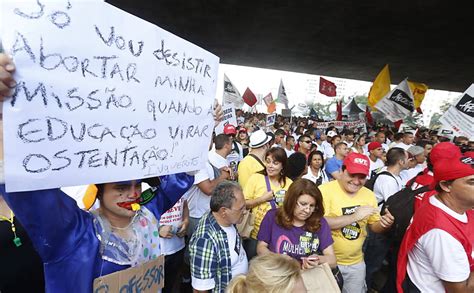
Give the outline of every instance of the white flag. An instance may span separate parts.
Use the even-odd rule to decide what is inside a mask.
[[[378,102],[375,104],[375,108],[381,112],[386,115],[386,118],[393,122],[403,119],[410,115],[414,110],[414,99],[408,84],[407,79],[405,79],[391,91]]]
[[[442,128],[448,135],[450,131],[453,136],[464,136],[470,138],[468,139],[474,138],[474,84],[472,84],[462,95],[444,114],[439,120],[442,124]]]
[[[282,80],[281,80],[279,89],[277,98],[276,102],[277,101],[284,104],[286,109],[290,108],[288,106],[288,104],[289,102],[287,96],[286,91],[283,84]]]
[[[236,87],[234,86],[228,77],[224,73],[224,87],[223,100],[223,104],[234,104],[235,107],[240,109],[243,107],[244,103],[243,99],[242,99],[240,94]]]

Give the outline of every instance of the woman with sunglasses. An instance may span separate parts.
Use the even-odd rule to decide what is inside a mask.
[[[266,213],[271,209],[275,209],[282,204],[286,193],[292,181],[286,176],[287,170],[287,158],[286,153],[283,148],[277,147],[268,150],[265,156],[265,170],[252,175],[247,182],[243,189],[246,202],[247,209],[252,209],[251,211],[255,216],[254,228],[250,235],[250,238],[244,241],[244,245],[249,259],[256,255],[257,236],[260,225]]]
[[[322,152],[320,151],[312,151],[309,156],[307,162],[308,166],[309,166],[307,174],[305,174],[302,178],[308,179],[309,180],[313,182],[318,186],[329,181],[329,180],[325,171],[324,170],[324,156]]]
[[[331,230],[327,222],[324,218],[324,210],[322,196],[319,190],[314,183],[306,179],[298,179],[289,188],[282,207],[276,210],[272,210],[267,213],[261,224],[258,236],[257,254],[262,255],[271,252],[281,254],[286,254],[297,260],[301,263],[302,269],[310,269],[322,263],[328,263],[331,268],[336,268],[336,259],[333,248],[333,240],[331,234]]]

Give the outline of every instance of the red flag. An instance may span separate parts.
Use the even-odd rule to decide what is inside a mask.
[[[320,76],[320,80],[319,91],[320,93],[330,97],[332,97],[336,96],[336,87],[335,83],[332,82],[321,77]]]
[[[368,124],[373,125],[374,121],[373,122],[373,118],[370,112],[370,110],[368,106],[366,106],[366,114],[365,112],[367,122]]]
[[[245,103],[251,107],[256,104],[257,100],[257,99],[254,93],[247,87],[247,88],[244,93],[242,97]]]
[[[394,126],[399,130],[400,127],[403,122],[403,118],[402,120],[399,120],[394,122]]]
[[[342,121],[342,101],[341,99],[338,103],[337,101],[337,114],[336,121]]]

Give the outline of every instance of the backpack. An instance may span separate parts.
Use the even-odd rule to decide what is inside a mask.
[[[415,181],[416,177],[407,186],[391,196],[385,201],[382,207],[382,214],[384,214],[386,207],[395,218],[393,225],[390,230],[385,235],[390,238],[397,243],[401,243],[402,240],[407,228],[409,225],[414,212],[414,201],[416,195],[430,190],[429,186],[424,186],[414,190],[412,190],[412,186]]]
[[[390,172],[386,171],[382,171],[382,172],[372,175],[370,179],[365,182],[364,186],[372,191],[374,190],[374,186],[377,179],[380,175],[385,174],[383,175],[388,175],[395,179],[396,180],[395,178]]]

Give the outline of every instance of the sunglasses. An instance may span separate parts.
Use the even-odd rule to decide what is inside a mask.
[[[312,143],[311,142],[310,140],[306,140],[302,142],[308,143]]]

